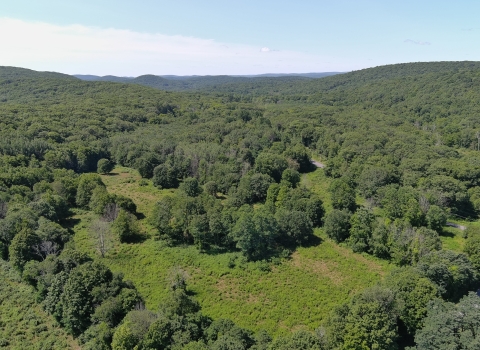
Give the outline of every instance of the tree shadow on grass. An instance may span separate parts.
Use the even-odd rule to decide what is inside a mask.
[[[134,214],[137,219],[138,220],[142,220],[146,218],[145,214],[144,214],[140,212],[137,212]]]
[[[228,249],[227,247],[213,246],[210,246],[207,248],[202,249],[201,252],[206,254],[208,255],[212,255],[212,256],[224,254],[236,250]]]
[[[449,231],[443,230],[440,233],[439,231],[439,236],[451,238],[454,238],[455,236],[455,234]]]
[[[302,173],[310,173],[316,171],[317,169],[321,169],[322,168],[317,166],[311,161],[310,165],[304,169],[303,168]]]
[[[81,220],[77,218],[70,217],[64,219],[60,222],[62,227],[66,228],[72,235],[73,233],[73,228],[78,224],[82,221]]]
[[[302,247],[306,247],[306,248],[318,246],[323,242],[323,240],[322,238],[315,235],[311,235],[308,240],[301,245]]]
[[[193,297],[195,297],[198,293],[188,288],[188,285],[187,288],[185,292],[188,296]]]
[[[139,244],[145,242],[149,237],[148,235],[144,234],[137,234],[127,240],[126,243],[137,244]]]

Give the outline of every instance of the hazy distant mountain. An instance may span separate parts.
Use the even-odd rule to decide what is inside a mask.
[[[163,76],[149,75],[144,75],[137,77],[100,76],[90,75],[74,75],[76,78],[87,81],[104,81],[124,83],[132,83],[164,90],[177,91],[213,89],[217,88],[226,84],[238,83],[257,82],[273,79],[278,82],[283,81],[293,81],[306,79],[307,80],[321,78],[339,74],[341,72],[326,72],[322,73],[303,73],[279,74],[243,75],[229,76],[230,75],[207,76],[200,76],[196,75],[190,76],[183,76],[167,75]]]
[[[174,75],[152,75],[154,76],[164,78],[170,80],[186,80],[194,78],[201,78],[224,77],[241,77],[245,78],[266,77],[279,77],[292,76],[312,78],[321,78],[325,77],[339,74],[343,74],[345,72],[322,72],[318,73],[269,73],[254,75],[207,75],[203,76],[199,75],[188,75],[184,76]],[[78,74],[73,76],[82,80],[93,81],[129,80],[136,78],[134,77],[121,77],[109,75],[105,76],[89,75],[82,75]],[[151,75],[142,75],[145,76],[153,76]]]
[[[123,82],[132,80],[135,77],[120,77],[109,75],[105,76],[87,75],[72,75],[75,77],[82,80],[89,81],[102,81],[119,82]]]
[[[237,76],[240,77],[296,77],[294,76],[298,77],[315,78],[313,79],[326,77],[339,74],[343,74],[343,72],[323,72],[319,73],[269,73],[257,75],[251,75]]]

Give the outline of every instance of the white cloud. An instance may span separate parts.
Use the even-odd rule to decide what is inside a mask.
[[[86,74],[135,76],[143,74],[251,74],[273,72],[313,72],[339,70],[347,70],[341,63],[329,64],[331,58],[290,51],[278,51],[247,45],[217,42],[213,40],[191,37],[136,32],[111,28],[88,27],[80,25],[59,26],[40,22],[30,22],[7,18],[0,18],[0,65],[18,66],[39,70],[50,70],[73,74]]]

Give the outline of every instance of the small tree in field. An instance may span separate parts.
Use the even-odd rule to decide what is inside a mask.
[[[122,243],[127,242],[134,240],[139,233],[140,232],[137,221],[135,216],[131,214],[124,210],[120,210],[118,215],[113,224],[113,231],[117,234],[119,238]]]
[[[106,174],[112,171],[114,167],[114,163],[107,159],[103,158],[97,162],[97,172],[100,174]]]
[[[350,226],[350,220],[351,214],[345,210],[334,209],[330,213],[326,215],[325,222],[324,226],[326,234],[332,239],[338,243],[343,241],[348,238],[349,234]]]

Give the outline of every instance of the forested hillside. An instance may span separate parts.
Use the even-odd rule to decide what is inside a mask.
[[[116,82],[141,85],[167,91],[190,91],[207,90],[211,91],[224,90],[232,85],[253,83],[255,86],[272,83],[277,84],[279,83],[303,80],[309,80],[309,77],[289,75],[279,77],[259,76],[254,77],[230,76],[214,76],[170,77],[166,77],[151,75],[143,75],[135,78],[127,77],[106,76],[102,77],[90,76],[85,76],[77,75],[80,79],[88,81],[97,81]]]
[[[476,348],[478,331],[477,290],[480,286],[480,112],[480,62],[443,62],[391,65],[317,79],[287,77],[245,78],[215,77],[188,81],[181,92],[164,91],[158,76],[142,76],[142,85],[81,80],[57,73],[45,73],[0,66],[0,254],[30,288],[34,288],[37,306],[25,304],[24,309],[42,308],[59,325],[85,349],[391,349],[410,347],[421,349]],[[1,289],[2,319],[6,317],[7,290]],[[65,335],[64,344],[74,344]]]
[[[328,72],[324,73],[285,74],[267,74],[251,76],[166,76],[144,75],[137,77],[98,76],[90,75],[75,75],[73,76],[86,81],[100,81],[117,82],[142,85],[168,91],[191,91],[204,90],[221,91],[243,83],[251,83],[255,86],[261,86],[265,84],[270,84],[285,83],[302,80],[309,80],[309,78],[320,78],[340,74],[335,72]]]

